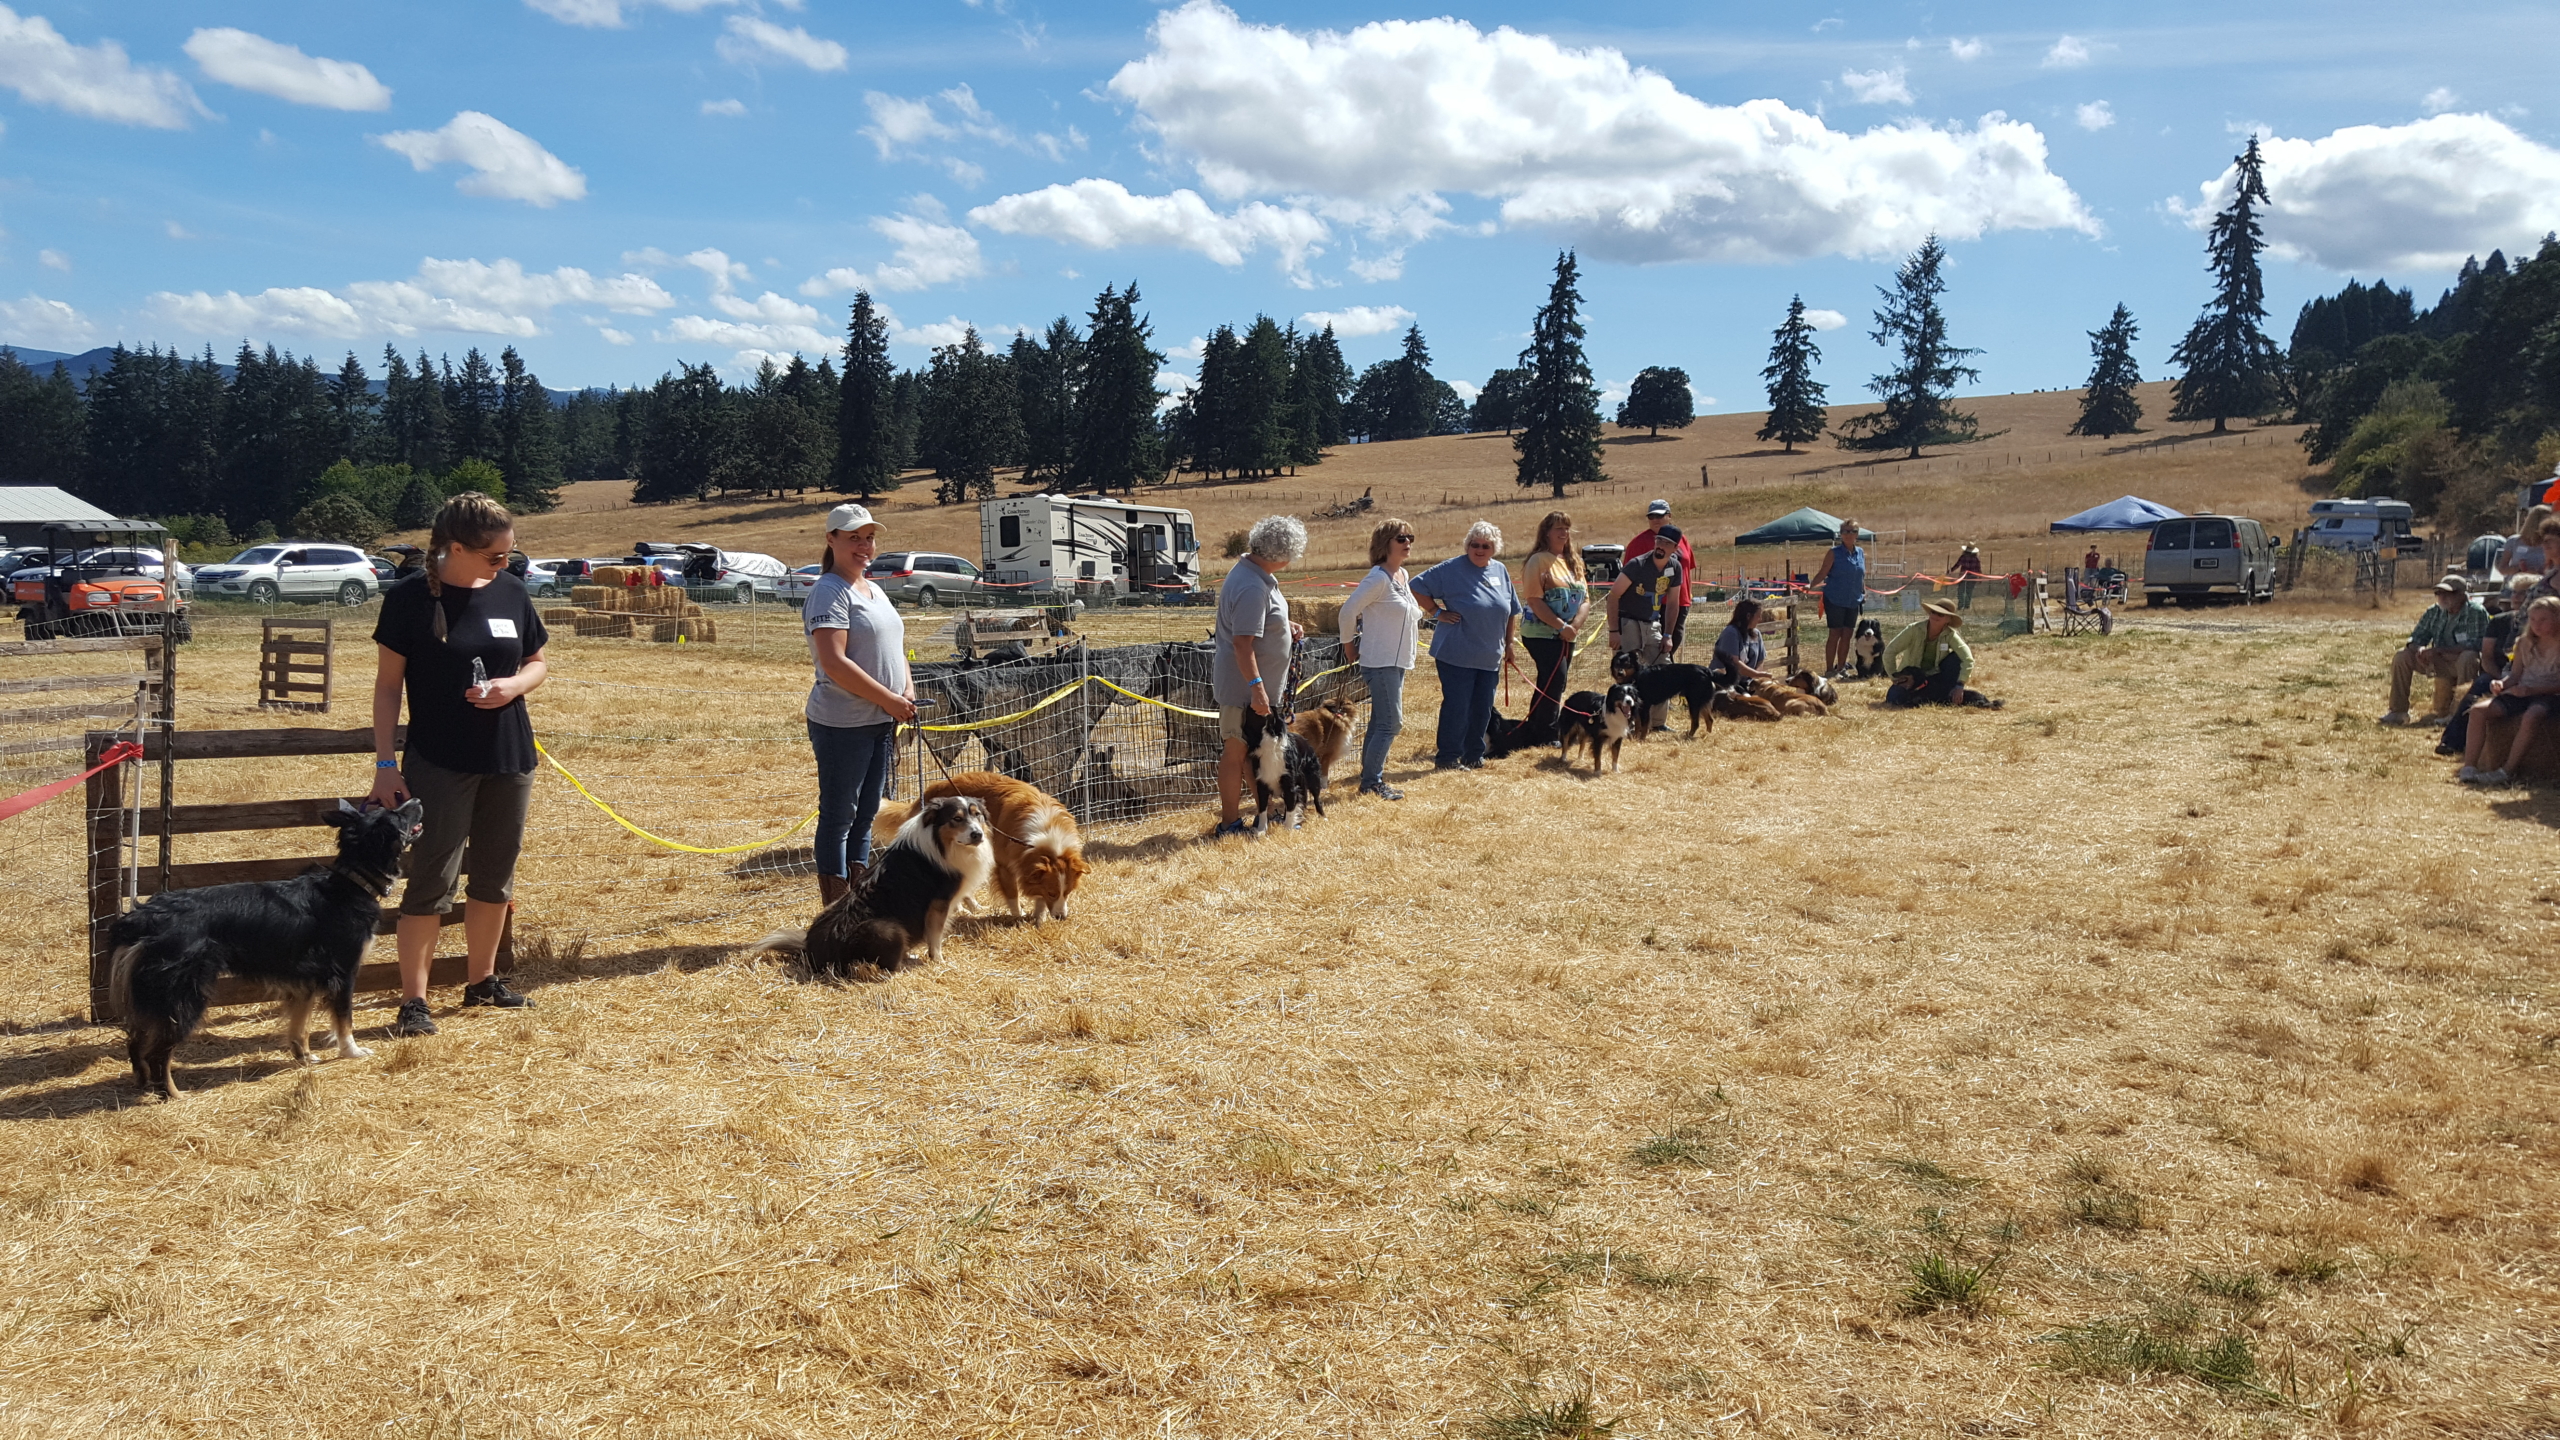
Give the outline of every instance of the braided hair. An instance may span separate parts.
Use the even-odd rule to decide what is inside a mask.
[[[513,517],[502,504],[483,493],[468,490],[446,498],[434,517],[424,569],[431,601],[431,629],[438,642],[448,639],[448,621],[441,600],[443,593],[441,568],[455,543],[478,547],[513,529]]]

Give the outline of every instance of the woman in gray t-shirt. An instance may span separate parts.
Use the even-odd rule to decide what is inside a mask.
[[[876,550],[881,526],[862,505],[845,503],[829,513],[822,573],[803,603],[803,622],[816,673],[804,710],[818,771],[820,805],[813,844],[823,904],[841,898],[866,871],[873,823],[888,783],[898,724],[913,721],[917,713],[902,620],[880,587],[864,577]]]

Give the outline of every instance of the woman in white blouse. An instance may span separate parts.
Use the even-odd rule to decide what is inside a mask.
[[[1402,729],[1401,696],[1406,676],[1416,663],[1420,606],[1412,595],[1404,565],[1415,539],[1413,528],[1403,520],[1387,519],[1374,529],[1369,546],[1373,567],[1345,601],[1338,624],[1347,657],[1360,666],[1370,697],[1370,713],[1363,740],[1359,792],[1392,801],[1403,799],[1401,791],[1384,783],[1383,768],[1389,747]]]

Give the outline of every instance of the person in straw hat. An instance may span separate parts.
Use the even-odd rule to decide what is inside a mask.
[[[1984,565],[1975,542],[1967,541],[1954,561],[1952,572],[1957,581],[1957,605],[1959,610],[1967,610],[1971,608],[1976,585],[1984,572]]]
[[[818,815],[813,844],[821,901],[830,904],[847,893],[866,871],[872,828],[889,778],[897,725],[916,719],[915,687],[907,666],[903,621],[880,586],[866,578],[883,527],[864,506],[847,502],[828,512],[821,574],[802,604],[803,623],[816,675],[803,710],[819,777]]]
[[[1961,636],[1962,616],[1953,603],[1933,599],[1922,604],[1923,620],[1899,631],[1886,646],[1883,668],[1892,679],[1885,698],[1890,707],[1903,708],[1927,704],[1960,705],[1997,709],[2003,704],[1967,687],[1974,661],[1969,647]]]

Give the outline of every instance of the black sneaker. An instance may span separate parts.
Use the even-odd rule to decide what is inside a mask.
[[[438,1028],[432,1019],[426,1002],[422,999],[403,999],[389,1033],[394,1037],[414,1037],[431,1036],[438,1033]]]
[[[1485,763],[1481,760],[1470,760],[1462,759],[1456,762],[1456,768],[1467,771],[1482,771],[1485,767]]]
[[[1380,799],[1390,801],[1398,801],[1404,798],[1402,791],[1382,781],[1374,784],[1363,784],[1359,790],[1360,794],[1374,796]]]
[[[531,1008],[534,1002],[527,997],[511,989],[500,976],[492,975],[484,980],[467,985],[464,989],[462,1002],[465,1007],[486,1006],[501,1008]]]

